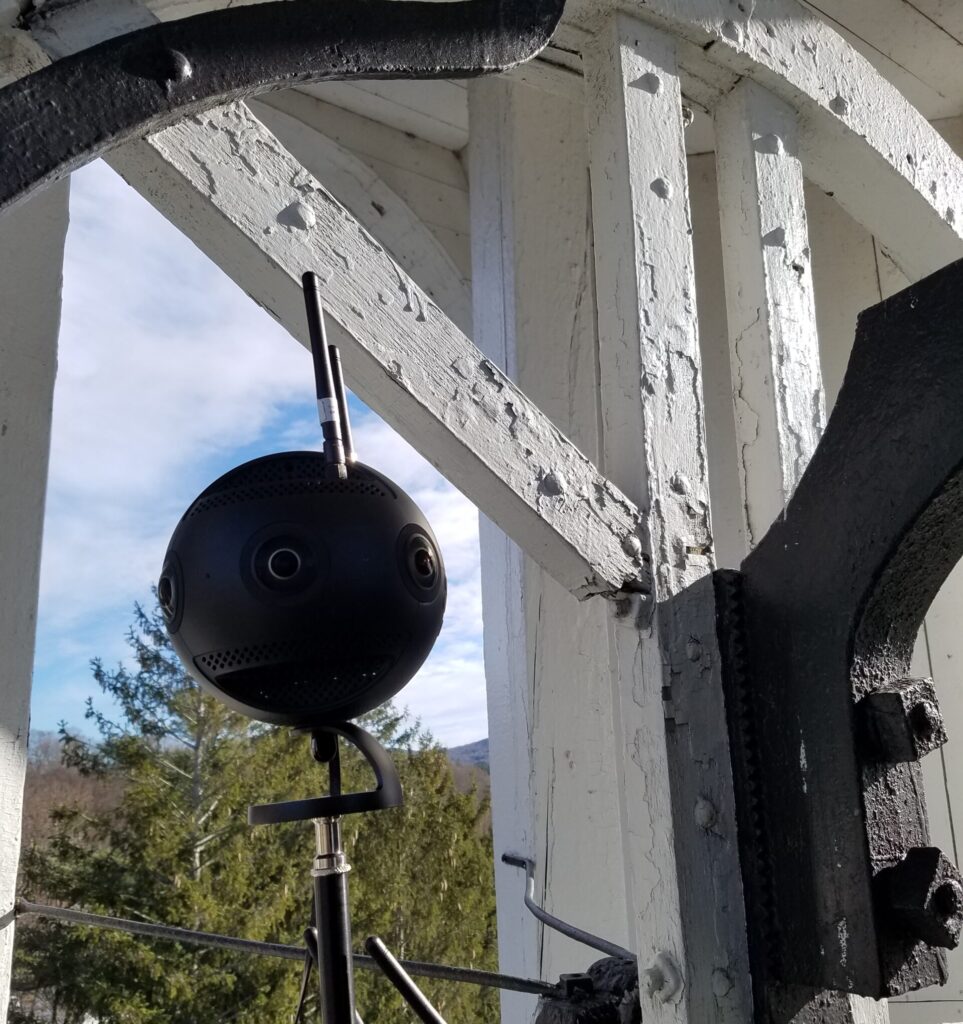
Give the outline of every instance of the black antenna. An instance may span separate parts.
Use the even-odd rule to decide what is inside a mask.
[[[335,394],[340,410],[340,427],[346,461],[351,464],[357,459],[353,444],[353,439],[350,425],[347,396],[339,350],[336,345],[329,345],[328,349],[332,371]]]
[[[328,479],[347,479],[347,471],[341,433],[342,416],[336,392],[324,326],[318,279],[315,273],[308,271],[302,276],[302,280],[314,367],[318,412],[324,440],[325,474]]]

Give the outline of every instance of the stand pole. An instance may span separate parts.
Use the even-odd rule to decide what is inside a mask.
[[[323,1024],[354,1024],[355,1014],[350,920],[348,906],[348,873],[350,869],[341,846],[340,817],[315,819],[316,853],[312,870],[315,901],[315,920],[318,936],[318,961],[321,1011]]]

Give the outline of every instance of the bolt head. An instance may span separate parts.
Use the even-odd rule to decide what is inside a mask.
[[[890,913],[900,927],[907,930],[919,940],[935,947],[952,949],[958,945],[963,927],[963,881],[958,870],[936,847],[917,847],[911,849],[902,861],[880,873],[877,883]]]
[[[946,742],[946,735],[932,679],[903,679],[866,696],[858,703],[857,710],[866,755],[876,760],[891,763],[914,762]]]

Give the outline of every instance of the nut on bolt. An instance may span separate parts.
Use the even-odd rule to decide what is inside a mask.
[[[881,761],[893,763],[915,761],[944,744],[947,738],[932,679],[902,679],[890,686],[867,695],[856,706],[864,745],[867,755]]]
[[[953,949],[958,945],[963,927],[963,878],[958,870],[936,847],[916,847],[911,849],[903,860],[880,873],[878,880],[881,895],[888,910],[902,928],[906,928],[918,939],[934,947]]]

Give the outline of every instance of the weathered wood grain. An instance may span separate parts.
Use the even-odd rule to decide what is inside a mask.
[[[64,182],[49,189],[0,221],[0,353],[0,580],[0,781],[0,1020],[6,1020],[14,937],[13,909],[20,848],[23,785],[26,762],[42,535],[59,326],[62,257],[68,217],[68,183]]]
[[[750,1012],[748,964],[729,757],[715,633],[715,608],[708,576],[713,566],[706,451],[680,86],[672,37],[622,14],[604,23],[586,56],[591,177],[599,315],[603,465],[648,513],[657,606],[627,602],[611,616],[610,643],[627,888],[641,967],[648,972],[648,990],[643,992],[643,1018],[653,1022],[746,1021]]]
[[[736,87],[716,109],[717,168],[733,393],[737,431],[738,461],[748,547],[761,537],[784,508],[810,458],[825,425],[813,283],[802,168],[799,158],[797,114],[790,106],[748,79]]]
[[[568,589],[581,598],[648,586],[646,569],[638,551],[640,520],[636,507],[468,340],[366,230],[280,144],[244,106],[228,106],[194,117],[111,155],[109,163],[294,335],[307,344],[300,290],[300,273],[311,267],[321,276],[322,297],[343,351],[346,373],[355,391]]]
[[[523,874],[499,864],[497,855],[508,849],[535,860],[539,900],[557,915],[624,945],[629,943],[615,765],[605,602],[578,602],[502,535],[484,528],[481,539],[494,830],[501,956],[505,969],[536,972],[546,978],[583,970],[598,954],[537,923],[521,902]],[[476,338],[485,352],[504,361],[521,387],[586,454],[597,455],[599,434],[596,309],[593,283],[586,138],[582,102],[512,78],[473,82],[470,88],[471,136],[469,168],[472,192]],[[517,997],[503,996],[503,1020],[525,1020]]]

